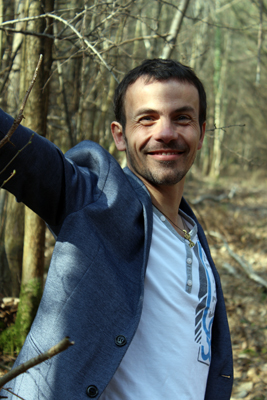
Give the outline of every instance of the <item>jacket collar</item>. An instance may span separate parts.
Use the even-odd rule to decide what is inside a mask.
[[[151,198],[149,193],[144,183],[126,166],[123,170],[128,180],[135,191],[139,200],[142,204],[143,208],[144,228],[145,237],[144,250],[144,259],[143,266],[145,270],[148,261],[149,253],[151,243],[152,236],[153,218],[153,211]]]

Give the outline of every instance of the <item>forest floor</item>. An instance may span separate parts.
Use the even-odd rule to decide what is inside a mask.
[[[202,225],[207,235],[213,257],[220,275],[223,288],[228,315],[233,347],[234,367],[234,386],[231,399],[260,400],[267,400],[267,288],[251,279],[240,264],[245,265],[260,278],[267,281],[267,194],[266,175],[260,174],[252,178],[240,177],[222,178],[215,184],[208,180],[192,178],[187,181],[185,195]],[[14,358],[0,355],[0,365],[13,363]],[[214,197],[207,199],[207,195]]]

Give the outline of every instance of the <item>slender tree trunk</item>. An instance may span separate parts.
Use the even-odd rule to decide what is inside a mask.
[[[223,131],[221,129],[221,100],[223,92],[222,75],[222,29],[218,26],[215,28],[214,57],[214,75],[213,79],[214,89],[214,124],[215,128],[214,133],[214,138],[212,158],[211,163],[210,176],[213,178],[218,178],[220,173],[221,155],[221,148]],[[220,0],[216,0],[216,9],[220,8]],[[215,20],[218,25],[220,23],[220,18],[217,16]]]
[[[22,268],[22,259],[24,235],[24,205],[18,203],[14,197],[10,194],[7,195],[7,218],[5,226],[5,236],[4,240],[7,259],[11,276],[11,285],[5,289],[9,292],[9,296],[18,297],[20,292],[20,288]],[[9,75],[7,98],[7,104],[6,108],[7,112],[14,116],[16,115],[20,105],[19,100],[20,95],[19,92],[20,72],[21,56],[21,51],[17,52],[21,45],[23,39],[23,35],[18,34],[13,36],[12,51],[11,59],[17,53],[16,57],[14,58],[12,68]],[[16,0],[14,10],[17,18],[23,18],[24,14],[24,6],[22,2],[18,0]],[[25,23],[16,23],[16,29],[18,30],[23,29]]]
[[[215,128],[214,135],[213,154],[210,172],[210,176],[214,178],[218,178],[220,174],[222,157],[222,147],[224,136],[224,130],[220,128],[224,127],[224,114],[223,110],[224,106],[225,84],[227,73],[227,67],[228,59],[227,61],[228,50],[230,43],[229,37],[229,33],[225,33],[225,49],[222,55],[221,43],[218,43],[217,52],[215,55],[215,79],[216,77],[215,86],[215,93],[214,116],[214,122]]]
[[[261,68],[261,53],[263,38],[263,0],[259,0],[259,19],[260,19],[258,35],[258,48],[257,63],[256,76],[256,80],[255,82],[257,86],[258,86],[260,82]]]
[[[20,296],[20,303],[16,321],[16,325],[20,332],[20,344],[22,345],[36,313],[42,293],[43,285],[44,263],[45,231],[45,226],[44,221],[30,210],[26,207],[25,212],[25,231],[24,240],[23,263],[22,280]],[[21,87],[25,86],[23,92],[27,90],[32,79],[33,74],[39,59],[40,53],[44,56],[42,65],[40,69],[34,86],[25,109],[26,123],[31,129],[44,136],[46,135],[46,124],[48,104],[48,90],[42,91],[51,68],[51,58],[52,42],[33,36],[28,36],[25,41],[25,45],[23,49],[23,60],[22,64],[24,67]],[[37,0],[32,0],[28,6],[28,16],[40,15],[45,11],[52,11],[53,7],[53,1],[46,1],[44,10],[41,3]],[[31,21],[27,29],[37,32],[43,32],[45,29],[45,19]]]
[[[3,32],[1,29],[0,34],[0,65],[1,67],[3,52]],[[0,24],[3,23],[4,19],[4,0],[0,0]]]
[[[24,224],[24,205],[21,203],[17,203],[13,195],[8,194],[7,199],[7,217],[5,229],[5,247],[7,259],[11,276],[11,286],[8,291],[10,296],[15,297],[19,297],[21,280],[22,266],[23,246]]]
[[[7,198],[8,194],[5,190],[0,190],[0,296],[10,296],[12,287],[11,282],[11,277],[8,265],[4,241],[4,236],[6,221],[7,209],[6,204],[7,206]]]
[[[163,49],[161,56],[161,58],[166,59],[170,58],[173,52],[177,38],[181,29],[182,24],[184,17],[185,14],[189,4],[190,0],[182,0],[180,4],[179,3],[179,8],[176,12],[172,21],[168,37],[167,36],[167,41]]]

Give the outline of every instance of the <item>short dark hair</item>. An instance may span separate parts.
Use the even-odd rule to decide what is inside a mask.
[[[182,82],[187,82],[193,85],[197,88],[199,95],[199,122],[201,130],[203,124],[206,120],[206,111],[207,107],[206,94],[204,87],[202,83],[191,68],[173,60],[167,59],[147,59],[140,65],[128,72],[119,84],[116,89],[114,97],[114,111],[116,120],[122,125],[124,131],[126,122],[125,108],[124,105],[126,92],[129,86],[135,83],[137,79],[143,76],[147,77],[147,80],[165,81],[171,79],[175,79]]]

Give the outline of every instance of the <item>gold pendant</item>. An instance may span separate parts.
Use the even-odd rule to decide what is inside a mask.
[[[190,248],[194,247],[195,244],[194,243],[191,239],[190,233],[189,233],[185,230],[183,230],[184,236],[185,239],[189,241],[189,244]]]

